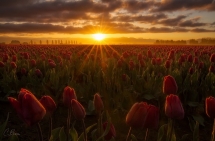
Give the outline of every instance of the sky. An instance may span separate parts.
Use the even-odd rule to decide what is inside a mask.
[[[137,39],[185,40],[194,39],[198,39],[208,37],[215,38],[215,1],[211,0],[0,0],[0,42],[8,42],[12,39],[17,39],[24,41],[35,40],[35,41],[47,39],[52,40],[62,39],[65,40],[77,40],[82,43],[93,41],[92,34],[100,32],[106,34],[106,38],[112,39],[120,38],[122,39],[127,38],[136,40]]]

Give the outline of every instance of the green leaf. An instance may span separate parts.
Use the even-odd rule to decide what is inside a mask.
[[[187,104],[191,107],[196,107],[200,104],[197,102],[196,102],[189,101]]]
[[[166,135],[168,126],[169,125],[166,124],[162,125],[159,129],[158,133],[158,137],[157,141],[165,141],[166,139]]]
[[[2,138],[6,127],[9,117],[9,112],[6,119],[6,120],[0,127],[0,141]]]
[[[92,140],[92,141],[96,141],[97,137],[97,129],[95,129],[91,132]]]
[[[86,134],[94,127],[98,124],[96,123],[86,128]],[[79,136],[78,141],[84,141],[84,133],[83,133]]]
[[[64,132],[64,128],[63,126],[60,130],[59,137],[60,141],[66,141],[67,139],[66,133]]]
[[[147,100],[149,100],[156,99],[154,98],[156,97],[151,94],[146,94],[142,96],[144,97],[143,98]]]
[[[53,129],[51,132],[51,136],[49,140],[50,141],[55,141],[59,138],[59,134],[61,129],[61,127],[60,127]]]
[[[17,135],[13,135],[9,137],[8,141],[19,141],[19,139]]]
[[[200,125],[205,126],[204,123],[204,118],[200,115],[196,115],[194,116],[195,115],[192,116],[195,121],[199,122]]]
[[[133,141],[137,141],[137,139],[132,133],[130,136],[132,140]]]
[[[74,127],[72,127],[69,132],[70,136],[71,134],[72,141],[77,141],[78,137],[78,134]]]
[[[197,120],[196,123],[193,134],[193,141],[199,141],[199,122]]]

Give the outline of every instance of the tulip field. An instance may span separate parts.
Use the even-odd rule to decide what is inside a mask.
[[[215,141],[215,45],[115,45],[0,45],[0,141],[109,141],[208,141]]]

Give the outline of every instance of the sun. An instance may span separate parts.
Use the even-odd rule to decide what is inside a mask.
[[[105,34],[99,33],[95,33],[97,34],[93,34],[93,38],[98,41],[103,41],[101,40],[105,39]]]

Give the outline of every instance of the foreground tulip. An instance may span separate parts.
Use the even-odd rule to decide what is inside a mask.
[[[207,98],[206,97],[205,103],[206,109],[205,107],[206,113],[208,116],[209,117],[214,119],[215,117],[215,98],[211,96]]]
[[[53,99],[49,96],[43,96],[40,100],[40,102],[46,110],[46,114],[49,116],[51,116],[56,109],[56,105]]]
[[[172,76],[168,75],[169,76],[165,76],[163,82],[163,93],[168,95],[169,94],[176,94],[178,89],[178,88],[177,84],[175,80]]]
[[[77,100],[76,94],[74,89],[68,86],[64,88],[63,97],[63,102],[67,107],[71,108],[71,101],[72,99],[76,99]]]
[[[140,103],[135,103],[131,108],[126,117],[126,122],[130,127],[135,128],[142,128],[144,123],[147,112],[148,105],[146,104],[148,103],[142,102]]]
[[[165,106],[165,112],[166,116],[172,119],[179,119],[179,120],[184,118],[184,110],[182,106],[181,102],[178,96],[176,95],[171,94],[166,97]]]
[[[105,140],[109,140],[115,137],[116,137],[116,133],[114,125],[111,123],[110,122],[110,127],[109,131],[105,137],[104,136]],[[103,122],[103,126],[104,132],[106,130],[108,123],[109,122],[105,122],[104,124]]]
[[[103,102],[99,94],[97,92],[94,96],[94,100],[93,101],[95,109],[97,113],[101,114],[102,110],[103,112],[104,107]]]
[[[152,129],[156,129],[158,128],[159,120],[159,109],[153,105],[149,105],[148,108],[146,118],[144,124],[144,126],[142,127]]]
[[[18,96],[18,100],[11,97],[8,97],[8,99],[11,104],[16,111],[19,116],[26,124],[30,126],[34,124],[39,122],[43,118],[46,113],[46,111],[44,107],[43,106],[31,92],[25,89],[21,89]]]
[[[86,114],[84,107],[75,99],[72,99],[71,103],[73,114],[76,120],[83,120],[85,118]]]

